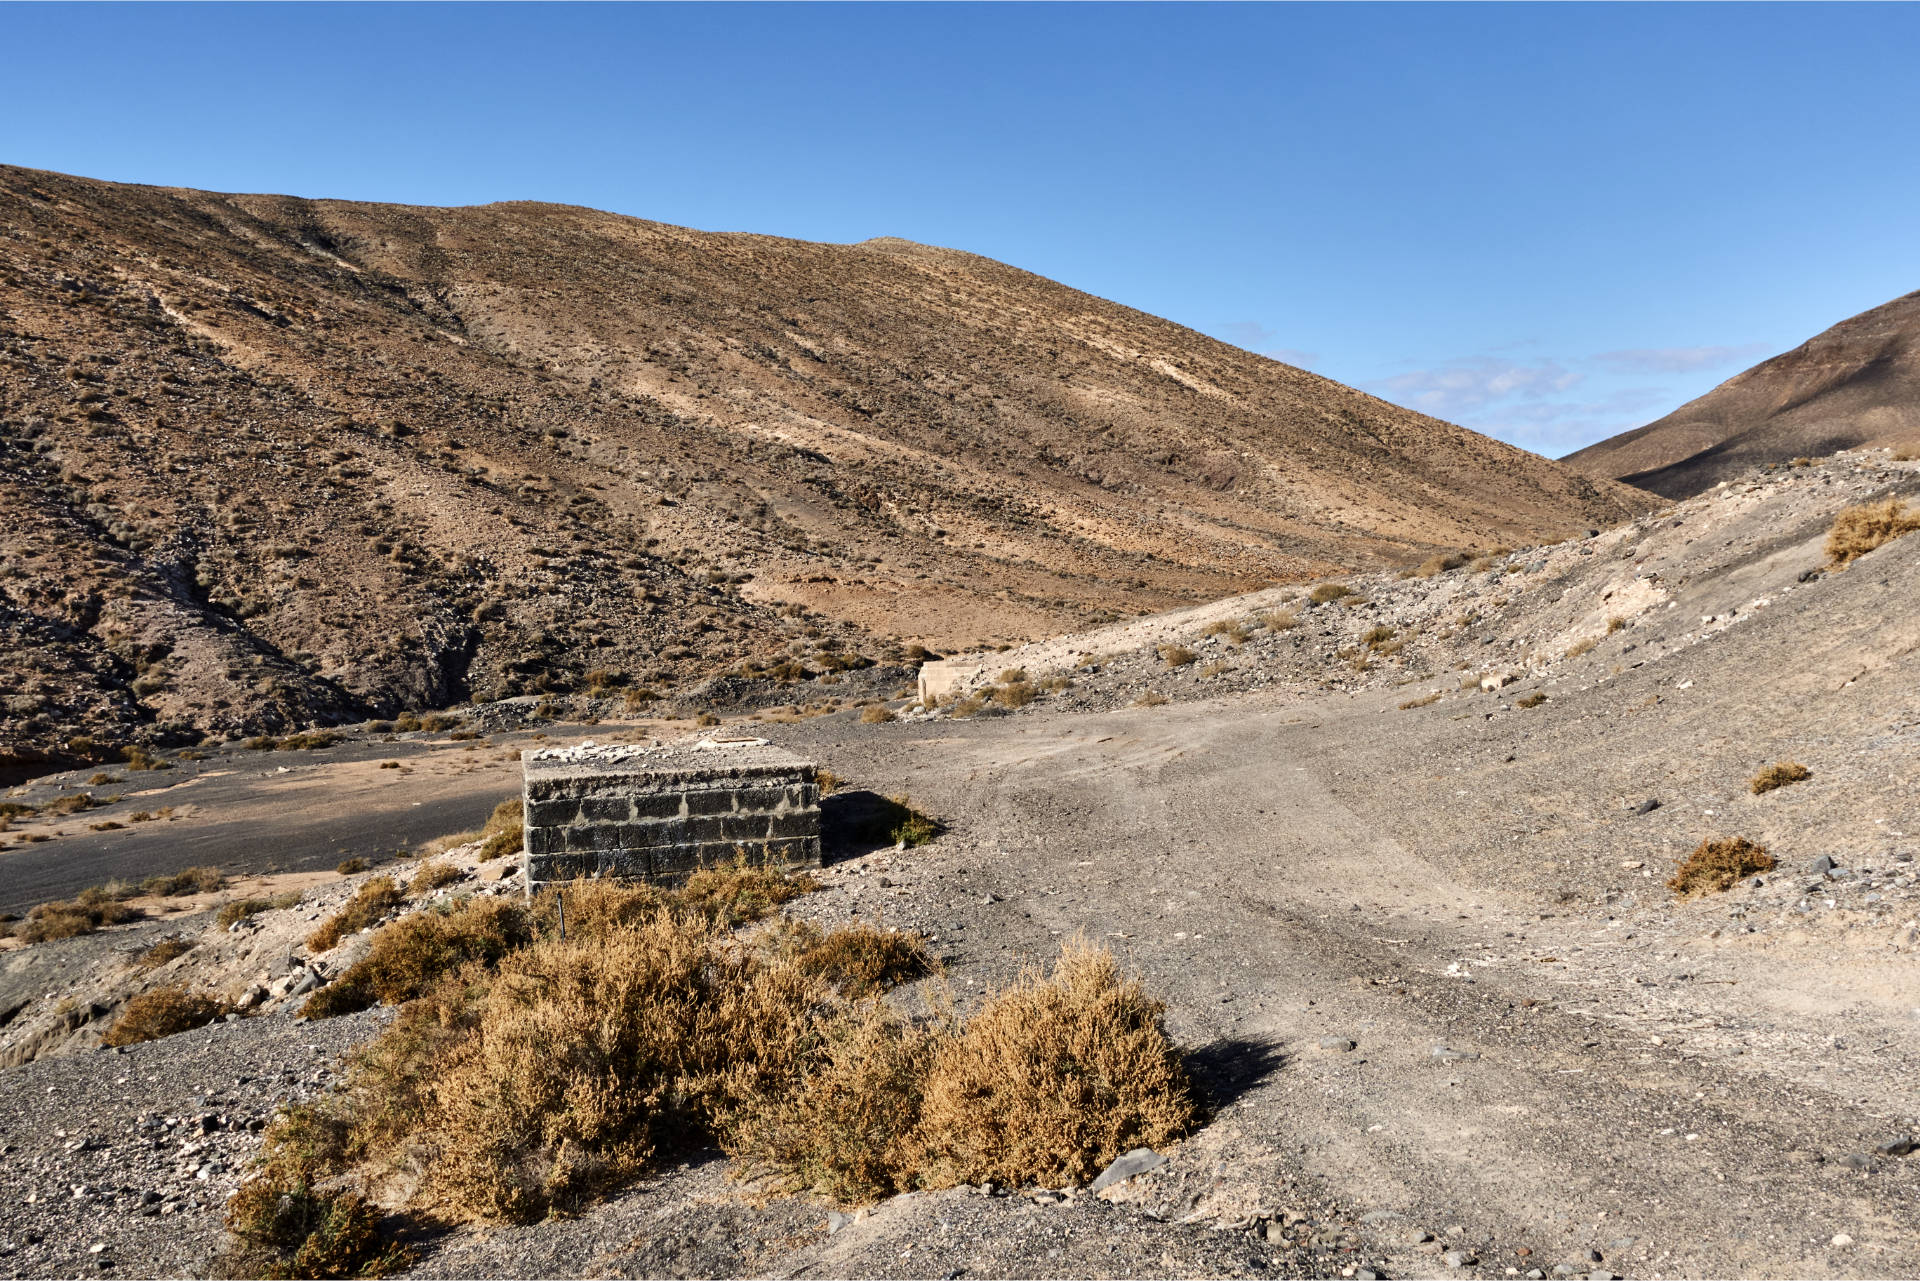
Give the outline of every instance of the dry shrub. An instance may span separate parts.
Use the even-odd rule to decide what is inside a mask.
[[[1166,696],[1156,691],[1149,690],[1145,692],[1136,699],[1133,705],[1137,707],[1153,707],[1166,705],[1170,700]]]
[[[29,944],[93,933],[106,926],[119,924],[142,918],[142,913],[125,905],[109,890],[98,887],[91,887],[82,891],[69,901],[54,901],[38,905],[31,909],[25,922],[16,929],[15,935]]]
[[[1308,594],[1309,599],[1316,604],[1323,604],[1354,595],[1353,589],[1337,582],[1329,582],[1317,585]]]
[[[886,931],[870,925],[856,923],[826,933],[810,923],[792,923],[781,941],[793,964],[808,976],[824,980],[843,996],[856,999],[871,996],[934,971],[938,965],[919,936]]]
[[[1292,610],[1275,610],[1262,615],[1260,621],[1270,630],[1278,632],[1298,628],[1300,620]]]
[[[1002,705],[1012,708],[1022,707],[1032,702],[1037,695],[1033,686],[1024,680],[994,686],[990,695]]]
[[[408,885],[407,891],[410,896],[419,897],[465,879],[465,871],[455,864],[448,862],[430,862],[421,866]]]
[[[896,718],[893,712],[883,705],[873,704],[862,709],[859,719],[862,724],[880,724],[893,722]]]
[[[842,781],[841,777],[828,770],[822,769],[816,769],[814,779],[821,796],[831,795],[838,788]]]
[[[157,942],[142,953],[137,959],[135,963],[140,970],[151,970],[165,964],[190,951],[195,947],[195,943],[178,936],[170,936]]]
[[[1412,576],[1431,578],[1467,564],[1468,557],[1457,552],[1443,555],[1436,555],[1423,562],[1412,571]]]
[[[106,1046],[123,1046],[154,1040],[203,1026],[224,1018],[231,1008],[228,1004],[208,994],[193,991],[183,984],[166,985],[135,996],[126,1002],[119,1017],[103,1038]]]
[[[359,1194],[320,1188],[342,1142],[341,1127],[307,1107],[295,1108],[269,1130],[260,1173],[243,1184],[227,1204],[226,1224],[240,1248],[215,1261],[214,1276],[306,1279],[383,1276],[412,1264],[414,1256],[380,1232],[380,1212]]]
[[[223,929],[263,912],[274,909],[277,905],[274,900],[259,898],[243,898],[229,901],[221,907],[216,916],[216,924]]]
[[[676,907],[699,914],[725,927],[763,919],[784,903],[819,888],[818,882],[808,875],[790,876],[776,866],[750,864],[743,855],[731,865],[697,870],[670,898]]]
[[[226,878],[218,868],[209,866],[188,867],[175,874],[150,877],[141,882],[141,892],[162,897],[177,897],[200,893],[214,893],[225,887]]]
[[[312,993],[300,1012],[308,1018],[325,1018],[355,1012],[378,1003],[397,1005],[425,994],[434,983],[474,961],[491,968],[512,949],[526,946],[534,937],[533,923],[526,907],[496,899],[471,901],[447,913],[423,912],[403,917],[378,933],[367,955],[330,984]]]
[[[1796,762],[1784,761],[1769,765],[1760,770],[1749,782],[1750,792],[1757,795],[1809,779],[1812,775],[1808,768]]]
[[[1599,641],[1597,637],[1585,637],[1573,643],[1565,652],[1565,658],[1569,659],[1578,658],[1593,650],[1598,645]]]
[[[876,1001],[860,1012],[835,1022],[806,1065],[804,1077],[793,1091],[752,1100],[732,1117],[725,1145],[731,1156],[781,1177],[788,1191],[816,1191],[842,1204],[875,1201],[915,1187],[928,1162],[920,1131],[924,1092],[939,1047],[952,1036],[948,1027],[913,1025]]]
[[[1360,637],[1361,641],[1371,649],[1378,651],[1398,635],[1394,628],[1382,625],[1377,625],[1370,628]]]
[[[1548,701],[1548,696],[1543,692],[1537,691],[1516,700],[1516,706],[1525,709],[1530,709],[1541,705]]]
[[[522,800],[516,795],[502,800],[491,813],[482,830],[482,845],[478,853],[478,861],[485,862],[519,853],[524,845],[524,812]]]
[[[1426,695],[1409,700],[1398,705],[1400,710],[1410,710],[1428,706],[1438,701],[1442,695],[1441,691],[1436,690]]]
[[[1177,668],[1194,662],[1197,657],[1196,652],[1185,646],[1169,644],[1160,647],[1158,653],[1168,668]]]
[[[1626,628],[1629,624],[1624,617],[1618,616],[1609,617],[1605,634],[1610,636]]]
[[[485,987],[457,981],[401,1016],[412,1027],[410,1056],[364,1059],[353,1084],[375,1105],[391,1101],[393,1118],[413,1120],[411,1150],[424,1163],[426,1194],[456,1213],[522,1221],[576,1207],[596,1192],[640,1174],[657,1153],[707,1142],[717,1123],[754,1097],[784,1092],[803,1051],[814,1041],[818,987],[789,966],[773,965],[751,950],[728,947],[725,936],[701,919],[659,911],[641,923],[592,939],[549,940],[507,956]],[[381,1048],[409,1048],[408,1035]]]
[[[1827,539],[1826,553],[1831,563],[1844,566],[1889,541],[1920,529],[1920,511],[1908,511],[1902,501],[1891,497],[1882,502],[1845,507],[1836,514]]]
[[[1667,881],[1668,887],[1683,897],[1711,891],[1725,891],[1747,876],[1772,870],[1777,862],[1765,849],[1741,837],[1703,840]]]
[[[1067,944],[1049,979],[1031,971],[1008,990],[988,1000],[954,1037],[939,1046],[927,1081],[920,1128],[930,1164],[922,1182],[937,1186],[991,1181],[1012,1186],[1082,1184],[1122,1153],[1137,1146],[1162,1147],[1191,1128],[1200,1115],[1184,1068],[1160,1021],[1164,1006],[1147,996],[1137,980],[1123,977],[1112,955],[1077,939]]]
[[[59,797],[42,807],[42,812],[58,816],[68,816],[96,808],[108,803],[97,799],[89,793],[82,792]]]
[[[311,934],[306,941],[308,948],[315,953],[329,951],[346,937],[368,927],[403,903],[404,896],[399,886],[391,877],[381,876],[365,882],[348,903]]]
[[[1214,678],[1234,670],[1230,664],[1224,660],[1217,660],[1201,668],[1197,674],[1204,678]]]
[[[336,866],[336,873],[342,876],[356,875],[370,870],[372,864],[368,858],[360,856],[355,856],[344,860]]]
[[[979,693],[970,693],[956,702],[952,703],[949,708],[949,715],[958,718],[964,718],[974,715],[984,708],[986,704],[985,699]]]

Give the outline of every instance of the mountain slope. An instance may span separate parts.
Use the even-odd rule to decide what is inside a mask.
[[[1435,549],[1556,539],[1636,510],[1646,496],[987,259],[893,240],[842,246],[697,232],[581,209],[535,204],[436,209],[156,189],[0,167],[0,573],[0,683],[9,686],[0,750],[51,751],[68,735],[192,737],[620,681],[668,690],[736,663],[916,641],[942,646],[1024,638],[1320,572],[1418,558]]]
[[[1795,349],[1754,366],[1657,421],[1572,453],[1561,460],[1594,476],[1617,479],[1671,498],[1687,497],[1754,466],[1867,445],[1920,445],[1920,292],[1914,292],[1839,323]]]

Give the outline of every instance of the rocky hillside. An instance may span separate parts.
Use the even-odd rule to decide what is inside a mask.
[[[432,209],[133,187],[0,167],[0,748],[18,769],[113,743],[182,741],[607,683],[666,692],[736,664],[793,659],[815,672],[910,641],[938,648],[1032,637],[1337,569],[1418,560],[1433,551],[1579,534],[1645,505],[1646,496],[992,261],[900,241],[841,246],[696,232],[580,209],[532,204]]]
[[[1655,422],[1577,451],[1563,460],[1595,477],[1614,478],[1674,499],[1691,496],[1752,467],[1864,446],[1887,446],[1920,453],[1920,293],[1916,291],[1839,323],[1793,350],[1758,364]]]

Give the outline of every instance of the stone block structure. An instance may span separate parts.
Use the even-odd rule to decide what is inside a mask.
[[[819,791],[814,763],[758,740],[705,740],[659,746],[585,746],[523,751],[525,840],[523,858],[529,892],[543,884],[589,876],[672,882],[699,868],[729,862],[743,854],[751,861],[818,867],[821,862]]]

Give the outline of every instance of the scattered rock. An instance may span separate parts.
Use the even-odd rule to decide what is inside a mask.
[[[1143,1147],[1134,1149],[1115,1159],[1090,1185],[1090,1191],[1098,1195],[1108,1188],[1166,1164],[1167,1158],[1151,1149]]]

